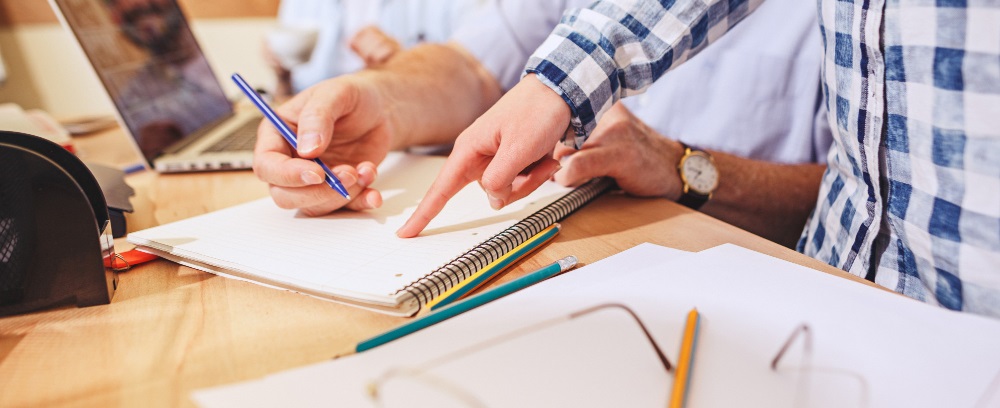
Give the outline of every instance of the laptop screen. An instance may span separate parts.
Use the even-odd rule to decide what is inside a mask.
[[[232,108],[193,35],[183,14],[175,0],[54,0],[94,68],[142,153],[150,162],[168,147],[204,127],[232,114]]]

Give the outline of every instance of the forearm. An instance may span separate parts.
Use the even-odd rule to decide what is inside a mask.
[[[700,210],[705,213],[788,247],[794,247],[814,206],[825,165],[815,164],[781,164],[747,159],[719,152],[711,152],[719,171],[719,184],[712,197]]]
[[[718,175],[718,183],[711,197],[699,210],[703,212],[787,246],[795,244],[815,203],[824,166],[815,164],[788,165],[743,158],[720,152],[711,152]],[[554,157],[562,160],[562,168],[553,178],[562,185],[577,185],[595,177],[609,176],[615,179],[619,187],[630,194],[642,197],[662,197],[676,202],[682,197],[683,183],[678,166],[686,150],[679,142],[659,134],[632,114],[620,103],[612,108],[582,149],[577,150],[564,146],[556,146]]]
[[[397,54],[377,68],[365,70],[362,74],[374,79],[390,121],[393,149],[400,149],[410,146],[452,143],[457,135],[498,100],[501,95],[500,86],[482,65],[459,46],[448,44],[425,44]]]
[[[598,0],[585,9],[569,9],[544,43],[528,60],[525,72],[534,73],[570,106],[577,147],[581,146],[604,113],[620,98],[640,93],[667,71],[679,65],[734,26],[763,0],[686,0],[666,2],[635,2],[620,0]]]

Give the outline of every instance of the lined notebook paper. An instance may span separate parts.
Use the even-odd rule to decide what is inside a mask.
[[[413,315],[424,304],[551,224],[561,219],[610,187],[610,181],[597,180],[574,190],[549,182],[527,197],[497,212],[491,209],[484,194],[476,184],[471,184],[455,196],[419,237],[407,239],[396,238],[395,232],[412,213],[444,163],[445,158],[391,153],[379,168],[379,179],[374,186],[383,193],[383,207],[362,212],[341,211],[324,217],[304,217],[294,210],[281,210],[268,198],[130,234],[127,240],[141,249],[198,269],[399,315]]]

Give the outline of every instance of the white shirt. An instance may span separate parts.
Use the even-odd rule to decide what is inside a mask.
[[[281,0],[277,17],[281,25],[297,27],[316,27],[319,31],[316,46],[309,61],[292,69],[293,90],[297,92],[325,79],[362,69],[364,62],[350,50],[350,40],[359,29],[371,25],[376,25],[407,48],[424,41],[433,42],[442,42],[448,39],[450,34],[463,18],[479,6],[483,0]]]

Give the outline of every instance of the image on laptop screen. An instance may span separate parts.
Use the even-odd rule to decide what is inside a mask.
[[[54,0],[63,11],[66,22],[72,29],[143,155],[150,161],[171,145],[191,135],[200,129],[231,115],[233,111],[175,0]]]

